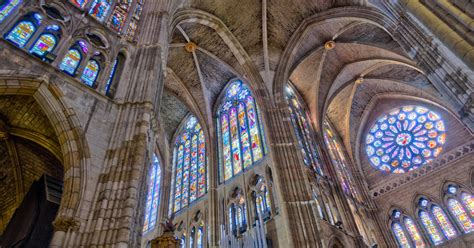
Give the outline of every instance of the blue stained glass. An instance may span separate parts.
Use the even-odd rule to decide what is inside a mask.
[[[46,54],[44,53],[50,52],[53,50],[56,45],[56,38],[54,35],[50,34],[42,34],[33,46],[31,50],[29,51],[33,54],[35,54],[42,57]]]
[[[82,82],[91,87],[93,87],[97,78],[100,68],[99,64],[94,60],[90,60],[87,64],[85,68],[81,77]]]
[[[8,17],[17,6],[19,6],[22,1],[20,0],[7,0],[0,4],[0,23],[7,17]]]
[[[173,163],[174,183],[174,190],[171,192],[174,192],[173,211],[176,212],[203,196],[207,190],[206,186],[205,188],[207,177],[203,174],[207,174],[207,168],[205,156],[205,142],[202,127],[194,116],[190,116],[186,120],[185,124],[179,131],[175,144],[177,153]]]
[[[59,31],[60,29],[61,28],[57,25],[50,25],[46,27],[46,30],[53,31]]]
[[[265,154],[263,137],[264,134],[257,106],[248,86],[238,80],[230,83],[223,94],[223,98],[217,112],[218,132],[220,160],[219,158],[220,169],[220,173],[225,181],[229,179],[262,159]]]
[[[404,173],[417,168],[427,163],[439,155],[445,142],[446,138],[444,122],[438,114],[424,107],[408,105],[391,111],[386,115],[379,117],[376,123],[374,123],[366,137],[366,150],[370,163],[376,168],[385,172],[398,173]]]
[[[109,77],[106,83],[105,90],[106,93],[110,92],[109,91],[113,80],[116,72],[118,61],[118,59],[115,59],[113,64],[112,69],[109,75]]]
[[[109,11],[111,4],[109,0],[94,0],[89,10],[89,14],[97,19],[102,22],[107,15],[108,11]]]
[[[198,229],[197,236],[197,248],[203,248],[204,241],[203,243],[204,235],[204,227],[201,222],[201,224]]]
[[[161,175],[161,169],[159,161],[155,154],[153,157],[153,162],[149,172],[147,198],[146,202],[145,217],[143,232],[146,232],[153,229],[155,227],[159,202],[160,189]]]
[[[9,40],[17,46],[21,48],[27,43],[33,34],[36,30],[35,26],[32,22],[28,21],[24,21],[20,22],[11,30],[5,40]]]
[[[82,55],[81,54],[78,50],[74,49],[70,49],[66,55],[65,56],[59,67],[61,70],[73,76],[77,69],[82,59]]]

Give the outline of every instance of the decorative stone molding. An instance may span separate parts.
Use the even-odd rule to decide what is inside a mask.
[[[80,226],[80,222],[79,221],[74,219],[75,218],[63,217],[59,217],[61,218],[57,218],[53,223],[53,226],[55,231],[61,231],[66,232],[71,229],[74,230],[78,230]]]
[[[470,154],[474,153],[474,141],[471,141],[454,149],[440,157],[434,161],[428,164],[423,166],[419,169],[403,174],[400,176],[396,176],[383,182],[383,183],[370,190],[370,196],[374,199],[393,191],[402,186],[422,177],[435,172],[445,167],[455,161],[461,158]]]
[[[197,45],[193,42],[189,42],[185,44],[185,50],[190,53],[196,52],[195,51],[197,47]]]

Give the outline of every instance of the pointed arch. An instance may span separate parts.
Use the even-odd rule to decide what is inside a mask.
[[[240,80],[236,79],[230,81],[221,94],[217,102],[216,117],[216,125],[219,148],[219,177],[221,182],[224,182],[239,174],[262,159],[266,155],[267,151],[262,121],[258,106],[252,93],[248,86]]]

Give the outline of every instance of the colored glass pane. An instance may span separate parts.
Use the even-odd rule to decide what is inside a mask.
[[[136,5],[135,10],[132,17],[127,30],[127,38],[129,41],[133,41],[136,35],[138,26],[143,9],[143,1],[138,1]]]
[[[17,46],[21,48],[25,46],[25,45],[31,37],[36,30],[36,28],[31,21],[23,21],[21,22],[20,22],[11,30],[6,38],[6,40],[8,40],[15,44]]]
[[[181,248],[186,248],[186,237],[184,233],[181,238],[180,245]]]
[[[84,54],[87,54],[88,52],[88,48],[89,50],[87,43],[85,41],[81,40],[80,39],[77,43],[81,49]]]
[[[443,243],[443,239],[440,234],[433,221],[429,215],[426,211],[420,211],[419,214],[419,216],[425,229],[429,236],[432,242],[436,245]]]
[[[74,4],[76,6],[82,9],[82,8],[86,7],[85,6],[88,2],[88,0],[70,0],[70,2]]]
[[[395,223],[393,224],[392,225],[392,230],[395,236],[400,248],[410,248],[411,246],[409,241],[407,237],[400,224],[399,223]]]
[[[461,198],[463,203],[467,208],[470,212],[472,217],[473,215],[474,217],[474,200],[473,196],[467,193],[463,192],[461,195]]]
[[[444,122],[438,114],[424,107],[408,105],[400,108],[389,111],[389,113],[378,118],[376,122],[372,126],[366,137],[366,150],[370,163],[376,168],[385,172],[398,173],[404,173],[417,168],[429,162],[440,154],[446,139],[445,127]]]
[[[336,169],[336,173],[342,188],[346,194],[352,195],[356,199],[358,195],[352,175],[348,167],[348,163],[344,152],[342,144],[339,137],[328,120],[324,120],[323,124],[324,128],[324,136],[325,142],[329,150],[329,154],[332,161]]]
[[[30,52],[39,56],[44,56],[46,52],[48,52],[52,51],[56,44],[56,39],[53,35],[49,34],[42,34],[33,46]]]
[[[251,166],[252,162],[249,138],[247,121],[245,107],[243,103],[238,104],[238,119],[240,134],[242,146],[242,156],[244,168]]]
[[[230,179],[232,176],[232,170],[231,151],[230,144],[229,129],[228,118],[225,114],[221,116],[222,130],[222,143],[223,149],[222,147],[223,152],[224,168],[224,176],[225,180]]]
[[[109,1],[111,0],[94,0],[89,10],[89,14],[97,19],[102,22],[104,19],[106,17],[111,5]]]
[[[154,154],[153,158],[153,162],[149,172],[148,184],[148,188],[146,204],[144,226],[143,231],[145,232],[154,228],[156,224],[157,213],[158,209],[159,198],[161,175],[161,169],[158,158]]]
[[[237,123],[237,115],[235,107],[230,108],[230,130],[231,138],[232,150],[233,172],[234,175],[238,174],[242,169],[240,154],[241,150],[240,149],[240,143],[238,130]]]
[[[264,153],[262,141],[263,134],[255,102],[248,87],[240,81],[236,81],[231,83],[224,93],[224,97],[218,110],[218,126],[220,125],[218,132],[220,154],[220,167],[224,180],[227,180],[253,164],[263,158]]]
[[[71,75],[75,75],[74,74],[77,69],[82,58],[82,57],[79,51],[75,49],[70,49],[65,56],[60,65],[59,68],[67,73]]]
[[[186,140],[185,141],[184,158],[183,171],[183,175],[182,182],[183,180],[182,194],[182,198],[181,203],[182,207],[184,207],[188,205],[188,197],[189,181],[189,177],[190,159],[191,161],[190,154],[190,148],[191,142],[189,138],[189,135],[182,135],[187,137],[182,139]]]
[[[0,4],[0,23],[7,17],[11,14],[14,9],[23,1],[20,0],[7,0]]]
[[[197,197],[197,178],[198,174],[197,170],[198,148],[198,137],[195,133],[192,137],[191,159],[190,176],[190,184],[189,188],[190,192],[190,202],[194,201]]]
[[[110,92],[109,91],[113,80],[116,72],[118,61],[118,59],[115,59],[113,65],[112,64],[112,69],[109,75],[109,77],[106,83],[105,90],[106,93]]]
[[[198,197],[203,196],[206,192],[206,175],[207,175],[205,166],[206,162],[206,161],[205,140],[203,131],[201,129],[199,132],[198,157]]]
[[[432,213],[434,217],[444,234],[448,239],[451,239],[457,236],[457,232],[456,231],[447,217],[445,213],[441,208],[437,206],[433,206],[432,209]]]
[[[82,74],[81,79],[85,84],[91,87],[93,87],[98,75],[100,68],[98,63],[94,60],[89,60]]]
[[[175,152],[174,153],[176,157],[173,161],[174,185],[174,192],[173,211],[175,212],[185,207],[202,196],[207,192],[206,184],[207,176],[207,172],[205,155],[206,153],[204,135],[200,124],[199,124],[194,116],[190,116],[187,120],[177,136]]]
[[[257,118],[257,114],[256,112],[254,100],[252,96],[248,96],[246,99],[246,103],[248,119],[250,133],[251,139],[251,145],[254,162],[260,160],[263,156],[260,134],[261,131],[258,123],[259,121]]]
[[[174,210],[175,212],[179,210],[181,206],[180,201],[181,201],[181,197],[182,181],[181,182],[182,176],[182,167],[184,150],[184,146],[181,144],[178,149],[177,161],[175,165],[176,170],[175,175],[176,175],[175,186],[175,195],[174,200],[175,198]]]
[[[198,228],[197,237],[197,243],[196,247],[199,248],[203,248],[203,244],[204,234],[203,226],[202,225]]]
[[[121,33],[127,18],[129,9],[131,5],[131,0],[119,0],[116,5],[112,14],[112,16],[110,22],[110,27],[114,30],[119,33]]]
[[[311,168],[319,174],[322,174],[319,157],[315,143],[314,138],[314,131],[312,127],[305,103],[302,99],[292,87],[291,85],[286,85],[286,97],[290,114],[292,125],[298,141],[300,151],[303,155],[303,160],[306,166]]]
[[[455,219],[462,228],[465,233],[469,233],[473,231],[474,229],[474,225],[471,219],[466,212],[461,204],[455,199],[450,199],[448,202],[448,206],[450,211],[455,218]]]
[[[410,237],[414,244],[416,248],[421,248],[426,247],[425,243],[422,238],[418,229],[412,219],[408,218],[405,218],[404,221],[405,226],[407,231],[408,231]]]

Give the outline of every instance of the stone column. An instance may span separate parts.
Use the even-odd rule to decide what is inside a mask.
[[[87,235],[83,240],[82,245],[90,247],[101,247],[105,246],[120,247],[139,247],[143,221],[143,208],[146,196],[145,188],[147,171],[152,161],[153,147],[156,131],[152,127],[152,122],[156,121],[156,114],[159,109],[159,102],[163,85],[163,57],[168,47],[168,14],[161,1],[147,1],[142,19],[141,25],[154,32],[143,33],[139,35],[138,45],[133,49],[134,54],[128,57],[132,60],[124,72],[120,84],[122,94],[116,119],[112,137],[109,144],[105,162],[100,176],[96,195]]]

